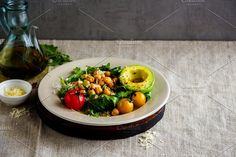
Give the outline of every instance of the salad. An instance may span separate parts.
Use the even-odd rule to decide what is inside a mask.
[[[136,109],[146,104],[146,103],[151,97],[151,91],[155,82],[155,78],[153,72],[147,67],[139,65],[133,65],[122,67],[121,66],[115,67],[111,67],[110,63],[100,66],[87,66],[85,70],[84,70],[79,67],[74,68],[67,78],[60,78],[60,82],[61,86],[57,94],[61,100],[64,105],[68,108],[76,110],[88,115],[95,116],[114,116],[131,112]]]

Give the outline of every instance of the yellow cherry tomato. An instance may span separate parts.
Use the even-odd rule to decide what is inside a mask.
[[[121,114],[128,113],[133,111],[134,107],[133,103],[131,102],[126,98],[122,98],[119,102],[118,101],[117,108]]]
[[[138,108],[142,106],[146,103],[146,96],[141,92],[135,92],[132,97],[132,100],[135,107]]]
[[[114,108],[111,113],[112,117],[113,116],[119,115],[119,110],[116,108]]]

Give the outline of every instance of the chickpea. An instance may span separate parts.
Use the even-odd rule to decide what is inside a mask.
[[[83,81],[79,80],[78,79],[77,83],[79,86],[83,84]]]
[[[90,86],[90,82],[88,80],[84,80],[83,85],[84,87],[88,88]]]
[[[93,90],[89,90],[89,95],[93,95],[96,94],[95,90],[91,89]]]
[[[99,94],[103,92],[102,88],[100,87],[102,86],[97,86],[95,89],[96,94]]]
[[[111,95],[111,91],[110,88],[106,87],[108,88],[105,88],[103,92],[105,93],[103,94],[109,95],[107,96]]]
[[[128,102],[130,101],[126,98],[123,98],[118,102],[117,107],[117,108],[121,114],[128,113],[132,111],[133,111],[134,107],[133,103],[132,102]]]
[[[107,87],[113,88],[114,84],[113,83],[111,83],[107,85],[109,86]]]
[[[141,92],[135,92],[132,97],[132,101],[133,101],[135,107],[138,108],[142,106],[146,103],[146,99],[145,95]]]
[[[98,83],[101,87],[102,86],[104,85],[104,81],[100,79],[99,81],[98,79]]]
[[[111,76],[111,72],[109,71],[107,71],[103,74],[106,74],[104,75],[108,77]]]
[[[99,74],[100,74],[99,70],[96,70],[93,72],[93,76],[95,76]]]
[[[90,81],[86,80],[85,79],[83,83],[87,84],[88,86],[90,83]]]
[[[113,83],[111,78],[109,77],[105,77],[104,80],[105,83],[108,84],[112,84]]]
[[[113,116],[119,115],[119,110],[116,108],[114,108],[111,113],[112,117]]]
[[[95,79],[93,76],[89,76],[85,79],[87,80],[91,83],[92,83],[96,80]]]
[[[98,75],[94,75],[94,78],[99,79],[101,79],[102,78],[101,74],[96,74]]]
[[[104,73],[102,73],[101,76],[103,78],[105,78],[106,77]]]
[[[93,83],[91,83],[90,86],[91,89],[95,89],[96,85]]]

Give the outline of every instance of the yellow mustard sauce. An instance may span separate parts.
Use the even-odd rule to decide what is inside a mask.
[[[26,92],[22,89],[18,87],[15,87],[11,88],[6,88],[4,92],[4,95],[7,96],[22,96],[26,94]]]

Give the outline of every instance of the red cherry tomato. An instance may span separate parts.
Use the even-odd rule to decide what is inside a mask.
[[[77,110],[81,110],[83,107],[85,102],[85,98],[83,94],[78,92],[77,90],[69,90],[64,97],[64,101],[66,106],[71,109]]]
[[[82,106],[83,107],[85,102],[85,98],[84,94],[80,93],[79,95],[79,99],[80,103]]]

